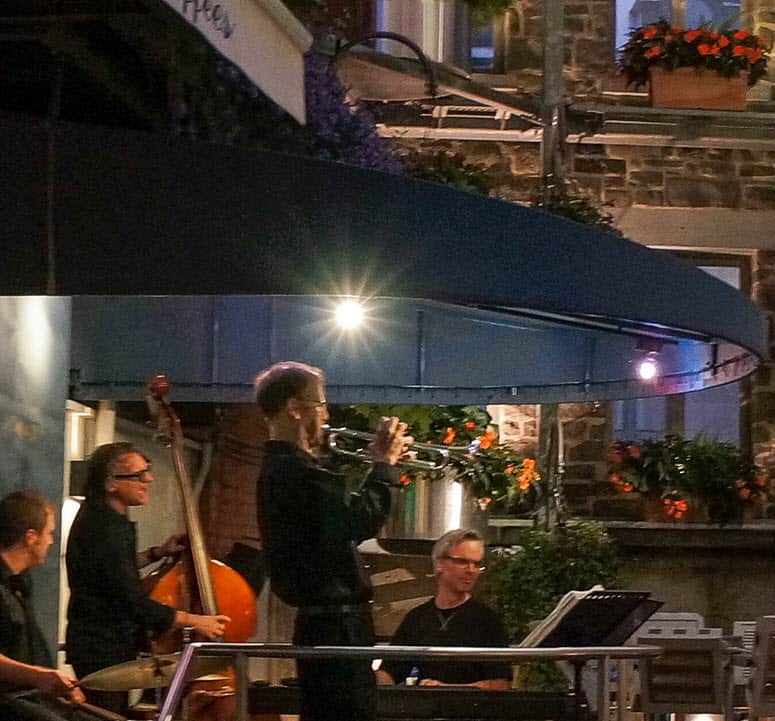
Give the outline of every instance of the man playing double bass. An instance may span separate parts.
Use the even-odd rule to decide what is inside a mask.
[[[202,615],[185,612],[157,602],[148,597],[141,584],[138,568],[181,550],[180,537],[175,535],[162,545],[137,555],[135,526],[127,517],[128,507],[144,505],[148,500],[148,486],[153,480],[149,462],[141,452],[130,443],[120,442],[99,446],[90,457],[87,474],[85,500],[73,523],[68,540],[66,560],[70,594],[66,643],[67,658],[80,678],[106,667],[133,660],[147,648],[149,635],[158,635],[173,627],[191,627],[209,641],[220,637],[230,619],[223,615]],[[126,693],[87,691],[88,700],[101,707],[125,714],[128,702]]]
[[[256,382],[257,402],[270,431],[258,487],[259,522],[273,590],[285,603],[298,607],[293,642],[298,645],[373,646],[374,630],[369,602],[372,596],[370,581],[356,547],[358,543],[375,535],[384,522],[390,507],[390,485],[398,479],[393,467],[414,439],[404,435],[407,426],[396,418],[384,419],[369,449],[373,465],[359,492],[346,497],[340,478],[320,467],[313,454],[322,443],[323,426],[328,419],[322,370],[305,364],[286,362],[274,365],[259,375]],[[327,660],[297,660],[301,697],[301,717],[303,721],[368,721],[374,717],[377,687],[369,661],[343,659]]]

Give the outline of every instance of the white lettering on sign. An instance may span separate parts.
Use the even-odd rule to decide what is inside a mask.
[[[210,24],[215,31],[221,34],[226,40],[232,35],[236,27],[224,5],[212,0],[181,0],[181,12],[192,24],[197,25],[201,22]]]

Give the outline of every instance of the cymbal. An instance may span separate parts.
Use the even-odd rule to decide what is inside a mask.
[[[108,667],[92,673],[80,680],[80,685],[89,689],[101,691],[128,691],[134,689],[161,688],[169,685],[178,667],[180,659],[180,653],[152,656]],[[228,659],[213,657],[200,657],[194,656],[186,680],[191,680],[223,670],[229,663]]]

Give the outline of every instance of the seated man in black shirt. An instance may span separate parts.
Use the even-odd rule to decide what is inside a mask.
[[[18,491],[5,496],[0,502],[0,717],[5,721],[56,721],[66,718],[64,704],[57,705],[57,698],[80,704],[85,700],[74,679],[53,668],[52,658],[35,618],[31,600],[31,590],[28,568],[43,565],[52,542],[55,525],[54,507],[46,498],[34,491]]]
[[[437,591],[434,598],[409,611],[391,640],[391,645],[485,647],[503,647],[509,645],[505,631],[497,615],[488,607],[472,598],[472,591],[483,569],[484,545],[482,537],[475,530],[457,529],[444,534],[435,544],[432,551],[433,567],[437,577]],[[490,690],[505,690],[509,688],[511,673],[510,664],[502,662],[483,662],[463,659],[459,661],[394,661],[384,664],[377,673],[378,683],[403,683],[408,676],[416,677],[418,684],[424,686],[470,686]]]

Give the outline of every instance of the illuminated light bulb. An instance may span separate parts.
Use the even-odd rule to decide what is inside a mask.
[[[651,357],[648,357],[642,360],[638,366],[638,374],[641,379],[646,381],[654,379],[658,372],[658,365],[655,359]]]
[[[344,329],[352,329],[358,327],[363,322],[364,316],[364,311],[363,307],[359,302],[352,300],[347,300],[342,302],[337,306],[335,315],[337,324]]]

